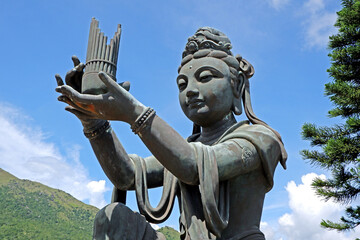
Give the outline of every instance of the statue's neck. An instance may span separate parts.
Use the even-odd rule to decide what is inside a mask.
[[[236,123],[236,120],[232,113],[230,113],[222,119],[211,126],[207,127],[201,127],[201,134],[197,140],[197,141],[207,145],[211,145],[212,144],[228,129]]]

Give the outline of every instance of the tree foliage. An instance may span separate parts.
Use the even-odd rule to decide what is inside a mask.
[[[325,85],[325,93],[330,99],[334,106],[329,112],[329,117],[343,117],[345,123],[329,127],[317,127],[316,125],[308,123],[304,124],[302,128],[302,135],[304,139],[309,140],[312,146],[318,147],[322,150],[303,150],[301,153],[304,159],[308,159],[313,164],[329,170],[332,174],[331,178],[324,180],[319,178],[314,180],[312,185],[316,190],[317,194],[327,200],[331,199],[344,204],[348,204],[352,203],[359,197],[360,187],[360,77],[360,0],[342,0],[342,4],[343,8],[337,13],[338,17],[335,25],[338,29],[338,33],[330,37],[329,46],[330,51],[331,67],[327,70],[332,81]],[[350,206],[345,209],[345,214],[338,223],[327,220],[321,222],[322,226],[329,229],[335,229],[340,231],[352,229],[356,227],[360,224],[360,206]]]

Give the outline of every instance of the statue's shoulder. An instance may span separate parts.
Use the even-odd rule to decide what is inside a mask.
[[[249,141],[253,144],[259,149],[267,150],[272,149],[271,153],[279,152],[281,155],[281,159],[280,161],[282,166],[286,169],[287,154],[283,143],[270,127],[265,126],[260,124],[252,124],[254,125],[246,124],[235,124],[232,128],[233,128],[231,132],[224,135],[219,141],[222,142],[232,139],[232,140],[237,139],[245,139]],[[272,151],[277,148],[280,151]]]
[[[227,132],[232,133],[234,133],[245,132],[257,134],[263,134],[271,136],[276,138],[276,136],[273,131],[269,128],[263,125],[259,124],[250,124],[249,121],[243,121],[235,124],[228,130],[231,130]]]
[[[219,138],[218,142],[224,142],[231,139],[245,139],[249,140],[258,139],[263,139],[261,138],[265,137],[268,139],[272,139],[276,142],[277,142],[277,138],[273,131],[272,131],[267,127],[263,125],[259,124],[252,124],[251,125],[249,121],[242,121],[235,124],[231,127]]]

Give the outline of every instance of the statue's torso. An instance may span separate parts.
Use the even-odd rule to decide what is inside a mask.
[[[200,225],[206,228],[202,209],[201,194],[198,186],[191,186],[181,183],[182,206],[183,206],[182,214],[191,216],[182,216],[183,220],[186,221],[187,229],[185,231],[189,232],[188,236],[183,239],[217,239],[225,240],[254,239],[258,240],[265,239],[259,228],[265,195],[268,190],[269,192],[269,183],[264,170],[263,163],[258,155],[258,160],[260,163],[257,168],[245,173],[241,174],[222,182],[219,182],[220,190],[228,181],[229,203],[229,217],[227,227],[222,231],[221,238],[217,238],[206,229],[207,233],[207,238],[203,237],[195,238],[193,236],[196,235]],[[219,201],[218,207],[226,207],[224,202]],[[276,164],[279,159],[272,159],[272,160]],[[238,141],[234,137],[231,141]],[[200,211],[193,210],[195,209],[200,210]],[[189,234],[192,236],[189,238]]]
[[[229,179],[230,202],[229,223],[226,229],[224,229],[221,239],[241,239],[243,237],[257,233],[262,235],[259,229],[264,199],[266,191],[266,181],[261,167],[249,173],[243,174],[230,180]]]

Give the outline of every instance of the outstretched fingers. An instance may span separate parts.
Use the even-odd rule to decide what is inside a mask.
[[[74,65],[74,69],[72,69],[78,72],[82,72],[85,66],[85,64],[80,62],[80,61],[77,56],[73,55],[72,58],[73,63]]]
[[[58,74],[55,75],[55,76],[57,83],[58,86],[60,86],[64,85],[64,83],[60,75]]]
[[[80,61],[77,56],[73,55],[72,58],[72,60],[75,68],[77,66],[80,64]]]
[[[62,95],[58,97],[58,101],[60,101],[68,104],[72,107],[81,112],[85,114],[92,115],[92,111],[86,110],[91,108],[90,105],[87,105],[78,103],[78,105],[71,101],[67,96],[63,95]]]
[[[85,104],[86,105],[93,105],[93,104],[102,100],[102,96],[101,95],[97,95],[81,94],[75,90],[71,87],[66,85],[62,85],[64,86],[60,86],[55,89],[57,92],[61,93],[67,97],[73,102],[77,105]]]
[[[72,56],[72,59],[74,66],[71,70],[68,71],[65,77],[65,83],[77,89],[78,90],[80,90],[82,73],[83,73],[85,66],[85,64],[80,62],[80,61],[76,56]]]
[[[66,105],[65,110],[70,112],[77,116],[78,118],[82,120],[94,119],[96,118],[92,115],[87,113],[85,113],[81,111],[77,108],[75,108],[71,106],[67,106]]]

